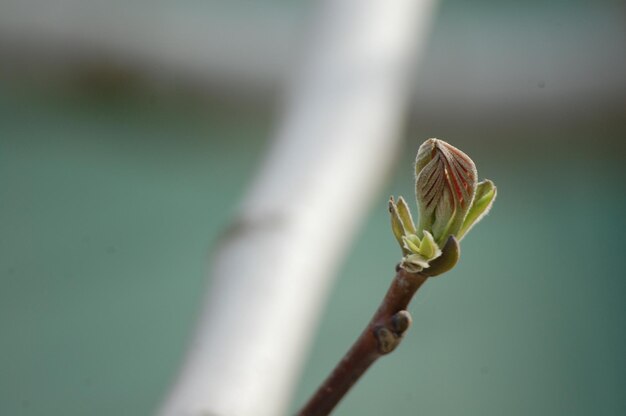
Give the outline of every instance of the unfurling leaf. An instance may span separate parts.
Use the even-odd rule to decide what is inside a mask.
[[[419,230],[429,230],[439,245],[443,245],[449,235],[456,235],[460,229],[472,203],[476,191],[477,181],[477,175],[476,168],[473,162],[466,154],[445,142],[437,139],[428,139],[419,149],[416,161],[416,196],[420,215]]]
[[[484,180],[478,184],[476,194],[472,205],[468,213],[458,234],[459,240],[463,238],[466,233],[488,213],[492,206],[497,194],[497,189],[491,180]]]
[[[389,209],[391,216],[392,230],[402,250],[403,256],[402,267],[411,272],[423,272],[431,276],[440,274],[455,266],[459,256],[459,242],[474,225],[486,215],[491,207],[496,196],[496,187],[489,179],[478,183],[476,166],[468,155],[440,139],[429,139],[420,146],[415,163],[416,185],[416,198],[419,210],[419,220],[416,228],[406,201],[400,196],[396,204],[392,196],[389,202]]]

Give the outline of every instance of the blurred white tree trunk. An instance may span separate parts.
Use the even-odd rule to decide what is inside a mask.
[[[272,416],[285,413],[331,279],[370,203],[390,167],[399,143],[399,132],[407,97],[407,79],[414,52],[420,50],[432,14],[433,0],[329,0],[323,2],[301,65],[289,89],[286,104],[272,148],[242,207],[239,219],[221,243],[213,261],[212,279],[197,327],[181,372],[161,410],[159,415]]]

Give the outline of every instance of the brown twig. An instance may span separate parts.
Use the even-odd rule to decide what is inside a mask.
[[[305,406],[299,411],[298,416],[327,416],[348,391],[365,372],[378,358],[391,352],[398,346],[404,334],[411,324],[411,316],[406,309],[415,293],[429,277],[439,275],[448,271],[457,263],[460,253],[458,241],[454,236],[450,236],[443,247],[441,256],[430,262],[429,267],[420,272],[413,273],[408,271],[399,264],[396,268],[396,274],[381,304],[365,329],[343,358]]]
[[[414,294],[426,280],[428,276],[421,273],[411,273],[398,266],[397,272],[381,304],[365,329],[347,353],[298,414],[300,416],[321,416],[328,415],[353,385],[378,358],[391,352],[397,347],[411,322],[411,317],[406,309]]]

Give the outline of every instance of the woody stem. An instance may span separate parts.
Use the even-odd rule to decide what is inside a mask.
[[[349,390],[378,358],[392,352],[398,345],[411,322],[411,318],[406,309],[409,303],[416,292],[429,276],[421,273],[411,273],[400,267],[396,267],[397,272],[381,304],[369,323],[354,344],[298,414],[300,416],[324,416],[329,414]]]

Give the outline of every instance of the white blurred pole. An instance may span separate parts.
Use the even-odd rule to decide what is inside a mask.
[[[409,68],[415,52],[420,50],[433,12],[433,0],[327,0],[322,3],[302,64],[288,92],[286,105],[273,146],[241,209],[240,217],[214,255],[211,285],[181,372],[160,412],[161,416],[273,416],[285,413],[330,282],[373,196],[377,194],[399,144],[399,131],[407,97]]]

